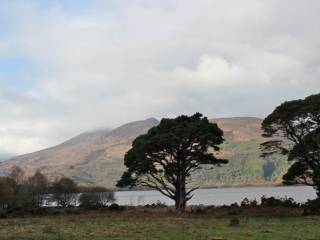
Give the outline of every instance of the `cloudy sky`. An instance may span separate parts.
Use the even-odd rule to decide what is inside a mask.
[[[210,117],[247,116],[265,117],[282,101],[301,98],[320,91],[320,0],[314,0],[155,0],[27,0],[2,0],[0,9],[0,153],[26,153],[58,143],[81,132],[101,127],[106,128],[114,127],[126,122],[153,117],[173,117],[180,114],[189,114],[199,111]]]

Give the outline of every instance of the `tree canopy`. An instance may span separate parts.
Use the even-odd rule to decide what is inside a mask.
[[[185,211],[186,202],[192,198],[192,192],[198,188],[186,189],[186,185],[193,171],[197,169],[203,164],[217,165],[226,164],[228,160],[218,159],[212,153],[207,152],[210,147],[216,151],[220,150],[219,145],[224,141],[223,136],[223,131],[214,123],[210,123],[207,118],[202,116],[199,112],[191,116],[182,115],[174,119],[162,119],[159,125],[150,129],[147,134],[142,135],[136,138],[133,142],[132,147],[125,155],[124,162],[127,169],[123,174],[117,185],[119,187],[127,187],[142,186],[155,189],[175,201],[175,206],[177,211]]]
[[[262,128],[264,132],[263,136],[272,139],[262,144],[264,156],[278,152],[287,155],[292,164],[283,178],[285,184],[304,184],[314,186],[320,197],[320,112],[320,94],[312,95],[302,100],[295,100],[285,102],[279,106],[268,116],[264,120],[262,124]]]

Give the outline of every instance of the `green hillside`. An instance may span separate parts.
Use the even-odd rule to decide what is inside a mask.
[[[255,141],[237,142],[230,141],[222,145],[222,151],[225,152],[223,157],[229,160],[229,163],[221,167],[212,169],[205,166],[195,173],[192,180],[197,184],[200,183],[202,187],[223,186],[245,186],[272,185],[281,184],[281,179],[288,166],[285,156],[276,156],[267,160],[260,157],[259,143]]]

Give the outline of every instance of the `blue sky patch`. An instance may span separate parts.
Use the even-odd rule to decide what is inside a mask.
[[[105,2],[98,1],[92,0],[49,0],[39,0],[41,1],[36,1],[39,7],[45,10],[52,8],[58,7],[63,9],[68,15],[75,15],[79,16],[80,15],[84,15],[94,13],[96,14],[109,12],[110,13],[116,11],[118,3],[114,0],[112,0]]]
[[[24,90],[28,89],[32,87],[35,81],[29,78],[34,77],[33,72],[33,68],[31,63],[24,59],[8,58],[0,58],[0,86],[3,87],[18,90]]]
[[[32,70],[32,66],[30,62],[29,61],[24,59],[10,58],[0,58],[0,76],[11,76],[20,75],[24,73],[30,72]]]

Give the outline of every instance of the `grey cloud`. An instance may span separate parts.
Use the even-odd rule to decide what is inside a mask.
[[[4,140],[0,143],[0,150],[23,152],[36,150],[56,143],[88,129],[102,127],[114,127],[126,122],[153,116],[158,118],[199,111],[210,117],[249,115],[263,117],[282,101],[298,98],[317,92],[320,88],[319,69],[320,31],[318,27],[320,4],[318,0],[300,1],[284,0],[206,1],[193,1],[189,0],[163,1],[119,1],[114,12],[101,12],[78,15],[74,14],[70,15],[61,7],[43,9],[35,4],[23,5],[15,4],[10,8],[12,17],[19,16],[13,20],[10,34],[5,38],[0,39],[0,54],[9,53],[28,58],[36,68],[35,79],[37,83],[29,91],[12,94],[0,94],[1,115],[5,116],[0,122]],[[103,4],[107,5],[109,1],[96,1],[91,4]]]

